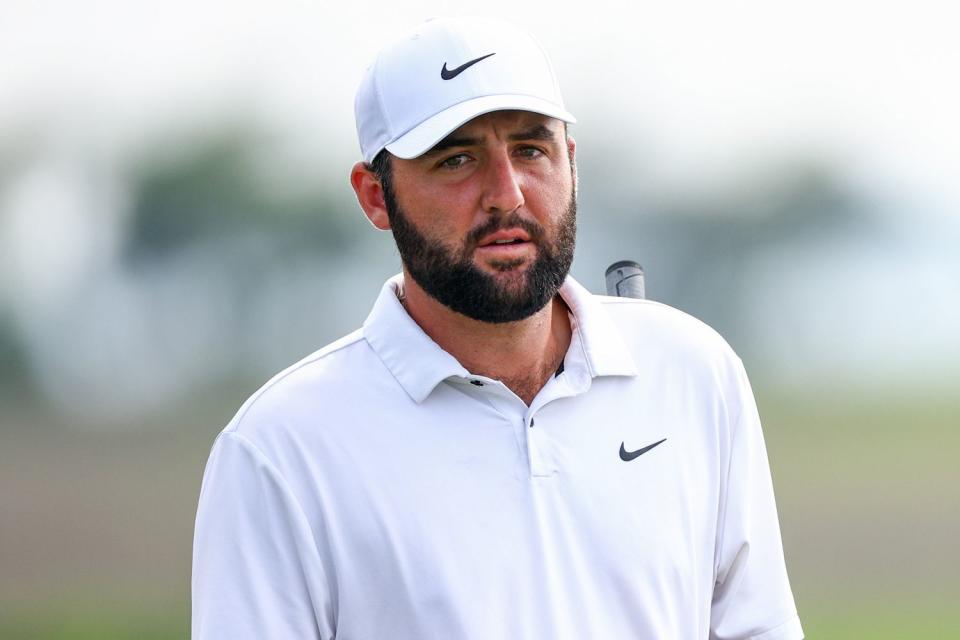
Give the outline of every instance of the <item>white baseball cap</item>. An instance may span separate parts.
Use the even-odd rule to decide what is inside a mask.
[[[421,155],[465,122],[488,112],[511,109],[536,112],[571,123],[577,120],[565,109],[553,68],[545,51],[531,35],[512,24],[495,19],[458,17],[435,19],[425,22],[383,48],[367,71],[357,91],[355,102],[356,125],[363,158],[368,163],[384,148],[394,155],[406,159]]]

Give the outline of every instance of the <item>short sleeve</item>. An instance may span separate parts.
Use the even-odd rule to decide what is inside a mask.
[[[291,491],[275,468],[254,445],[240,435],[229,431],[221,434],[213,446],[204,475],[197,515],[194,539],[192,585],[192,636],[194,640],[285,638],[312,639],[332,638],[330,601],[310,526]]]
[[[736,359],[733,381],[726,398],[731,420],[729,455],[720,513],[716,553],[716,580],[711,609],[710,640],[800,640],[803,634],[787,575],[769,465],[756,403],[741,361]]]

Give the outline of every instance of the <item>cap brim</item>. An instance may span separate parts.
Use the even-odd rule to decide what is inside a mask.
[[[454,105],[424,121],[385,147],[392,154],[400,158],[407,159],[418,157],[427,151],[456,129],[473,118],[490,112],[504,110],[520,110],[538,113],[574,124],[577,120],[571,113],[553,103],[532,96],[522,95],[493,95],[474,98]]]

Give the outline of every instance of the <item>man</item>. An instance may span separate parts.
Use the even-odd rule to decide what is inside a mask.
[[[388,281],[362,329],[322,349],[277,376],[249,400],[215,442],[205,475],[196,525],[193,585],[194,638],[483,639],[672,639],[741,638],[791,640],[803,637],[784,566],[770,476],[755,404],[740,361],[721,338],[697,320],[657,303],[593,296],[567,275],[573,255],[576,207],[576,145],[565,129],[575,118],[565,110],[547,56],[529,36],[508,24],[478,19],[447,19],[428,22],[383,49],[357,91],[357,122],[364,160],[353,168],[350,179],[362,209],[375,228],[393,230],[404,272]]]

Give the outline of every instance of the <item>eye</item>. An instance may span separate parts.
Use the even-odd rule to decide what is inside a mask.
[[[541,157],[545,153],[537,147],[531,146],[520,146],[516,151],[517,154],[526,159],[535,159]]]
[[[463,152],[444,159],[438,163],[439,168],[454,169],[461,167],[469,160],[469,156]]]

